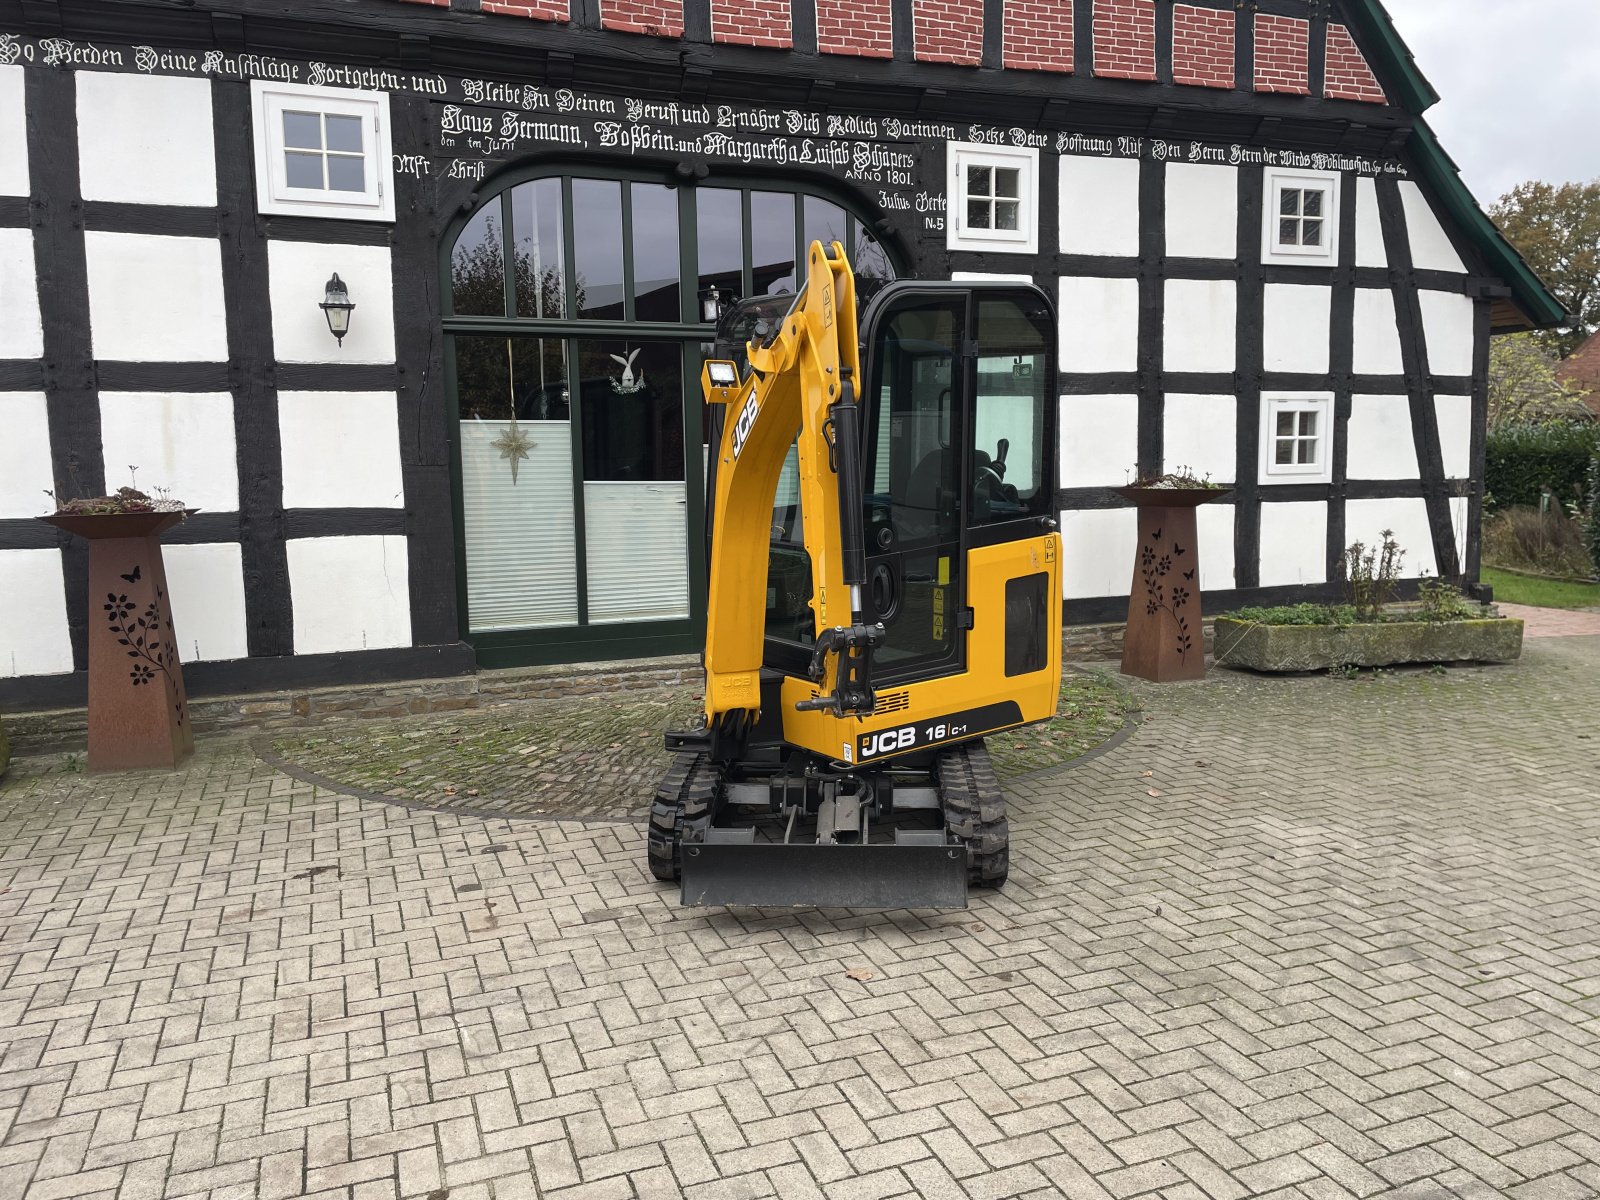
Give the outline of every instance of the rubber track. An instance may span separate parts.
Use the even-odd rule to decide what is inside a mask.
[[[1007,880],[1009,865],[1009,830],[1005,801],[985,745],[980,740],[941,753],[937,764],[939,788],[947,829],[967,845],[968,887],[997,889]]]
[[[684,751],[676,755],[655,795],[647,828],[647,863],[654,877],[664,881],[676,881],[680,878],[681,846],[686,832],[691,840],[702,840],[713,816],[717,784],[716,768],[701,751]]]

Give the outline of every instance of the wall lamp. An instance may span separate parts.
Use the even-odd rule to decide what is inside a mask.
[[[324,312],[330,331],[336,338],[342,348],[343,338],[348,334],[351,314],[355,306],[350,300],[347,286],[335,272],[326,285],[324,300],[318,305]]]

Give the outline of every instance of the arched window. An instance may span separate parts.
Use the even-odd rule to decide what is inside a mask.
[[[695,382],[717,308],[743,296],[793,291],[805,247],[813,240],[843,242],[865,293],[894,276],[892,261],[858,216],[838,200],[785,182],[676,186],[665,178],[589,171],[522,176],[482,202],[449,246],[445,330],[458,420],[456,438],[466,631],[486,666],[692,649],[703,617],[705,424]]]

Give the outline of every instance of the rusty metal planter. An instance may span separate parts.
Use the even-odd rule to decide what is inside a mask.
[[[1444,622],[1385,622],[1339,626],[1305,626],[1271,625],[1220,616],[1215,623],[1214,653],[1217,664],[1270,673],[1318,671],[1342,666],[1373,667],[1424,663],[1473,662],[1502,663],[1520,658],[1524,623],[1518,619],[1495,618]]]
[[[181,663],[174,632],[159,535],[186,517],[183,511],[96,515],[62,514],[40,518],[89,542],[88,668],[88,770],[101,771],[137,768],[173,768],[193,753],[194,744]]]
[[[1130,486],[1113,490],[1138,505],[1138,535],[1121,669],[1123,673],[1158,682],[1203,679],[1206,665],[1201,622],[1202,611],[1196,508],[1227,495],[1232,488],[1165,488]]]

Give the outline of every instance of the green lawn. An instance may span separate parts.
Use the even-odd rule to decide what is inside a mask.
[[[1552,608],[1577,608],[1600,607],[1600,584],[1573,582],[1549,579],[1486,567],[1482,571],[1482,581],[1493,587],[1495,599],[1509,603]]]

